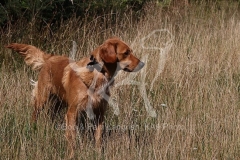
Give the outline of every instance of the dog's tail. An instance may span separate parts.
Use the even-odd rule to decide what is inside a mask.
[[[17,52],[24,57],[24,61],[25,61],[27,65],[31,66],[33,70],[36,70],[41,69],[46,60],[52,56],[51,54],[47,54],[42,51],[39,49],[31,45],[24,44],[12,43],[4,47],[12,49]]]

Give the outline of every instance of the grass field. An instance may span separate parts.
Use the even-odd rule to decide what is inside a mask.
[[[76,42],[78,47],[76,59],[89,55],[92,50],[106,39],[114,35],[120,37],[130,45],[137,56],[142,58],[146,64],[145,68],[137,74],[121,73],[116,79],[116,87],[112,87],[112,102],[106,115],[104,140],[103,145],[103,154],[99,156],[95,150],[93,137],[91,132],[78,133],[75,159],[171,159],[238,159],[240,155],[240,31],[240,16],[237,3],[225,1],[217,3],[207,4],[203,3],[191,5],[184,9],[176,8],[170,11],[164,10],[158,5],[148,4],[145,9],[145,15],[136,23],[129,13],[121,17],[110,15],[99,17],[90,22],[81,22],[77,19],[71,19],[68,23],[63,23],[58,31],[47,30],[43,32],[38,32],[33,24],[25,24],[21,21],[10,27],[6,33],[1,34],[0,49],[0,159],[66,159],[67,143],[64,136],[64,124],[60,115],[53,123],[50,119],[46,109],[41,114],[36,127],[32,126],[30,120],[33,109],[31,102],[31,91],[30,78],[37,80],[37,74],[24,64],[22,58],[15,53],[2,47],[10,42],[18,42],[32,44],[49,53],[64,54],[69,55],[72,48],[72,41]],[[115,25],[109,22],[115,17]],[[156,116],[150,116],[155,110]],[[133,86],[133,81],[140,82]],[[148,38],[149,33],[154,33]],[[152,47],[162,48],[158,49]]]

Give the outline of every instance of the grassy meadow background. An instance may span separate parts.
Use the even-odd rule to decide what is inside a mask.
[[[89,55],[91,51],[109,37],[118,36],[129,44],[137,56],[145,59],[146,65],[144,70],[134,75],[134,81],[142,82],[141,85],[145,85],[148,99],[156,112],[157,117],[150,117],[146,109],[142,91],[139,85],[121,85],[129,74],[121,72],[116,79],[116,87],[112,87],[112,99],[119,108],[119,115],[114,115],[114,107],[109,107],[105,120],[106,129],[103,140],[103,154],[99,156],[95,150],[93,137],[90,132],[79,133],[77,137],[77,147],[75,159],[173,159],[238,159],[240,155],[240,32],[240,16],[239,3],[232,1],[219,1],[215,3],[192,3],[187,6],[174,6],[168,9],[162,8],[160,4],[152,3],[145,4],[144,15],[136,22],[129,12],[120,17],[114,16],[115,23],[110,23],[113,18],[113,14],[107,14],[87,22],[74,18],[62,24],[58,30],[54,31],[47,29],[39,33],[35,28],[34,23],[27,23],[20,21],[8,27],[0,36],[0,143],[0,159],[65,159],[67,155],[67,145],[64,135],[63,119],[64,113],[53,122],[50,119],[46,109],[41,113],[36,127],[32,126],[30,121],[33,108],[31,102],[31,93],[32,87],[29,79],[37,80],[37,73],[33,71],[23,63],[23,59],[16,53],[3,47],[7,44],[13,42],[25,43],[34,45],[49,53],[69,55],[72,48],[72,41],[76,42],[78,49],[76,59]],[[161,66],[159,66],[159,50],[142,48],[142,39],[156,29],[164,29],[164,32],[157,32],[145,41],[145,46],[154,47],[164,47],[169,38],[173,38],[166,57],[162,56]],[[161,73],[151,87],[154,78],[157,72]]]

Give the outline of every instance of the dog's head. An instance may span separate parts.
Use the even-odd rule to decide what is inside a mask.
[[[92,53],[95,58],[98,58],[96,59],[103,62],[106,64],[112,64],[117,63],[119,68],[125,71],[130,72],[136,72],[143,68],[144,64],[144,63],[139,60],[138,58],[133,55],[133,52],[131,48],[124,42],[117,38],[111,38],[107,40],[106,40],[96,51]]]

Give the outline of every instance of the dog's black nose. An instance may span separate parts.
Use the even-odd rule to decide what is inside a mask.
[[[140,69],[144,67],[145,63],[141,61],[140,61],[138,65],[139,65]]]

